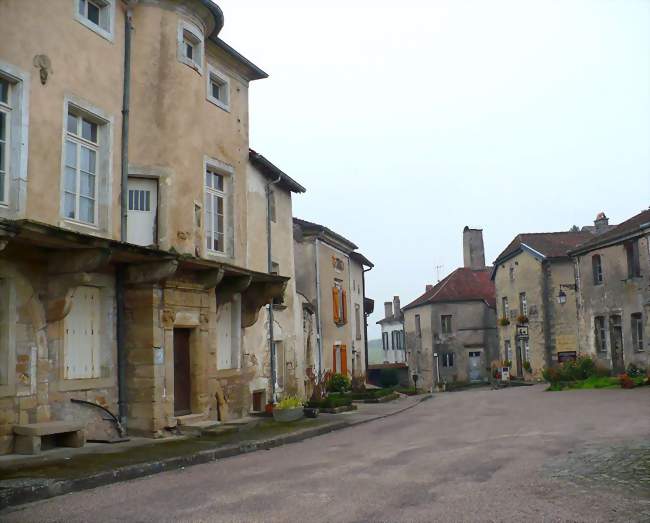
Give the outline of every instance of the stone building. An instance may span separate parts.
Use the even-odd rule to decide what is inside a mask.
[[[209,0],[69,1],[26,2],[22,0],[2,0],[0,10],[0,276],[0,454],[13,451],[13,425],[74,419],[86,420],[89,438],[111,438],[115,430],[93,406],[71,403],[71,398],[97,404],[115,412],[131,434],[160,435],[176,424],[241,416],[251,409],[250,383],[261,369],[241,348],[242,332],[254,325],[263,306],[282,297],[289,278],[250,268],[248,253],[248,94],[250,82],[268,76],[218,37],[224,20],[219,6]]]
[[[255,378],[249,384],[254,411],[260,411],[271,398],[286,395],[296,395],[304,397],[306,376],[306,345],[303,332],[303,302],[296,293],[294,262],[293,235],[292,193],[304,193],[306,189],[261,155],[251,149],[248,173],[248,236],[257,240],[249,242],[247,253],[249,268],[258,271],[266,271],[290,278],[283,297],[268,305],[265,317],[244,332],[244,352],[254,359],[258,367]],[[273,329],[269,330],[269,322],[272,317]],[[269,231],[271,250],[268,249]],[[273,356],[273,368],[270,364]],[[276,379],[271,381],[272,374]]]
[[[587,231],[572,232],[530,233],[517,235],[495,261],[492,276],[495,285],[498,310],[498,328],[501,359],[512,361],[511,372],[515,377],[539,378],[543,369],[555,362],[575,357],[578,347],[575,280],[573,263],[568,254],[569,250],[594,237],[592,233]]]
[[[578,350],[582,353],[591,354],[603,365],[618,373],[623,372],[631,364],[645,369],[650,368],[650,248],[650,210],[646,210],[576,247],[569,253],[573,258],[578,288]]]
[[[385,364],[402,363],[406,363],[406,355],[404,335],[404,317],[401,309],[399,296],[394,296],[393,301],[384,303],[385,313],[385,317],[377,322],[381,327],[383,360],[379,363]]]
[[[463,232],[464,267],[457,269],[435,285],[427,285],[424,294],[403,308],[407,358],[410,373],[418,375],[418,385],[429,390],[442,383],[487,381],[491,363],[497,357],[495,297],[494,285],[490,278],[491,269],[485,266],[484,248],[481,230],[466,228]]]
[[[314,352],[314,375],[328,370],[353,376],[364,376],[367,367],[366,352],[366,319],[372,302],[365,297],[365,273],[373,267],[372,263],[356,250],[358,246],[325,226],[294,218],[294,240],[296,287],[299,293],[304,296],[315,312],[314,322],[317,346]]]

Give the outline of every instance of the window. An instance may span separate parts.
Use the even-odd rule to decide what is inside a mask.
[[[506,361],[511,361],[511,355],[512,357],[511,348],[511,341],[509,340],[505,340],[504,343],[504,356]]]
[[[63,213],[65,218],[84,223],[93,225],[97,223],[97,209],[100,141],[99,124],[97,120],[74,108],[70,107],[67,116],[64,161]]]
[[[420,315],[415,315],[415,325],[416,335],[417,337],[421,337],[421,330]]]
[[[207,100],[228,112],[230,109],[230,83],[228,77],[223,73],[212,66],[208,64],[207,85]]]
[[[605,353],[607,350],[606,340],[605,325],[605,318],[602,316],[596,316],[594,320],[595,348],[597,352],[601,353]]]
[[[509,269],[509,277],[510,281],[514,281],[515,277],[515,268],[512,266],[510,266]]]
[[[628,278],[633,278],[641,276],[641,272],[639,254],[639,244],[638,240],[625,244],[626,256],[627,256]]]
[[[599,285],[603,283],[602,259],[600,255],[593,255],[592,258],[592,265],[593,279],[594,285]]]
[[[356,333],[356,337],[357,341],[362,339],[361,320],[361,313],[360,306],[359,304],[355,304],[355,319]]]
[[[444,352],[442,355],[442,364],[443,368],[450,368],[454,366],[454,353],[448,352]]]
[[[101,330],[100,289],[96,287],[80,286],[74,292],[70,311],[64,320],[64,379],[84,379],[99,378],[101,374],[100,350]]]
[[[114,13],[114,0],[77,0],[77,8],[75,12],[75,18],[81,23],[90,29],[94,31],[103,37],[112,41],[113,37]]]
[[[633,313],[631,316],[631,325],[632,333],[633,347],[635,351],[644,351],[643,328],[643,321],[641,313]]]
[[[178,37],[178,60],[199,72],[202,73],[203,49],[203,36],[201,31],[193,25],[184,21],[179,22]],[[212,96],[211,88],[208,92],[208,97]]]
[[[11,93],[12,85],[8,81],[0,77],[0,204],[6,204],[8,200],[9,175],[10,149],[10,135],[12,108],[10,91]]]
[[[451,334],[452,332],[452,316],[450,315],[442,315],[441,318],[441,325],[442,333],[445,334]]]
[[[528,315],[528,310],[527,297],[525,292],[523,292],[519,294],[519,303],[520,307],[521,315],[527,317]]]
[[[508,320],[509,316],[509,309],[508,298],[506,297],[502,297],[502,317]]]
[[[382,344],[384,352],[389,350],[389,341],[388,334],[387,332],[383,332],[382,335]]]
[[[138,189],[129,189],[128,194],[128,210],[139,211],[150,211],[151,203],[151,191],[142,190]]]
[[[225,238],[226,216],[226,179],[225,175],[208,166],[205,172],[205,212],[206,244],[208,251],[222,253],[226,252]]]
[[[334,321],[338,326],[347,323],[347,294],[345,289],[344,289],[340,280],[336,280],[332,289],[333,305],[333,317]]]

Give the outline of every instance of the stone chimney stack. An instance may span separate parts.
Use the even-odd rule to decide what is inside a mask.
[[[384,302],[385,312],[385,318],[387,318],[392,317],[393,313],[392,306],[393,308],[393,303],[389,301],[388,302]]]
[[[396,316],[400,316],[401,314],[400,297],[398,296],[394,296],[393,301],[393,307],[394,315]]]
[[[604,232],[608,229],[609,223],[609,219],[604,212],[600,212],[597,216],[594,222],[595,230],[596,234],[600,234]]]
[[[429,284],[427,284],[425,288],[426,293],[427,292],[433,289],[433,285]]]
[[[485,257],[482,230],[480,229],[471,229],[466,226],[463,231],[463,244],[464,266],[466,268],[470,268],[474,270],[480,270],[485,268]]]

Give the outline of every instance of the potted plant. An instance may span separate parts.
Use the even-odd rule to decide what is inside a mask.
[[[517,317],[517,323],[521,325],[523,325],[528,324],[529,320],[527,316],[522,314]]]
[[[531,363],[527,360],[523,362],[523,369],[527,372],[531,374],[532,374],[532,368]]]
[[[510,321],[505,317],[503,317],[498,320],[498,324],[501,326],[506,326],[510,325]]]
[[[287,396],[274,406],[273,411],[273,416],[276,422],[290,422],[295,421],[303,417],[303,401],[294,396]]]

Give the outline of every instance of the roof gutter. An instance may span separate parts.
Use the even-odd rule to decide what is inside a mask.
[[[650,222],[647,222],[640,225],[636,230],[615,238],[591,244],[584,248],[579,247],[568,252],[569,257],[583,254],[600,248],[607,247],[626,241],[644,233],[645,229],[650,229]]]

